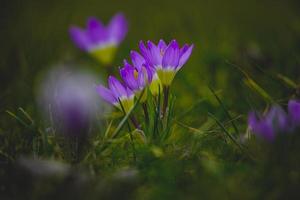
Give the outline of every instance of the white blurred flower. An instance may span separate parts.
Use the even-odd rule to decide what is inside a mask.
[[[95,77],[90,73],[73,70],[59,66],[50,71],[39,88],[38,95],[38,101],[48,119],[52,121],[55,128],[69,136],[79,136],[87,133],[92,122],[95,120],[96,114],[101,113],[103,109],[102,104],[95,90],[95,86],[97,82]]]

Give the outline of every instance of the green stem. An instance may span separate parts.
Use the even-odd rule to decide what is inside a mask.
[[[164,86],[163,89],[164,96],[163,103],[163,110],[162,114],[163,118],[165,117],[168,107],[169,93],[169,86]]]
[[[147,105],[148,104],[144,103],[142,105],[144,112],[145,118],[145,122],[147,126],[149,123],[149,115]]]
[[[136,161],[136,151],[134,141],[133,136],[131,131],[129,131],[130,141],[131,139],[131,144],[133,152],[133,157],[135,163]]]
[[[131,128],[130,127],[129,123],[127,120],[128,129],[131,142],[130,141],[133,153],[133,159],[135,163],[136,161],[136,152],[135,148],[134,141]]]
[[[136,154],[134,142],[131,129],[129,124],[127,120],[128,127],[131,143],[132,148],[133,152],[133,157],[135,163],[136,161]],[[131,116],[128,115],[128,118],[129,116],[132,122],[135,127],[135,128],[140,129],[139,127],[139,123],[138,125],[137,121],[133,115]],[[125,116],[124,118],[126,118],[127,115],[122,104],[120,100],[119,100],[122,110]],[[136,103],[132,109],[132,111],[135,107],[136,105]],[[138,102],[140,100],[139,98]]]
[[[140,125],[137,120],[134,116],[132,116],[130,117],[132,124],[133,124],[135,128],[140,130],[141,129]]]

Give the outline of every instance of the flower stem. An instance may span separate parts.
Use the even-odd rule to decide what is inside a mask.
[[[133,161],[136,162],[136,151],[134,143],[134,141],[131,128],[129,123],[127,120],[127,124],[130,138],[130,142],[132,149],[133,157]]]
[[[145,118],[145,122],[147,126],[149,123],[149,115],[147,105],[148,104],[144,103],[142,105],[144,112]]]
[[[166,114],[168,108],[169,92],[169,86],[164,86],[163,89],[164,96],[163,100],[163,104],[162,117],[164,118]]]
[[[141,129],[139,124],[137,120],[134,116],[131,116],[130,118],[132,123],[136,129]]]
[[[135,163],[136,161],[136,151],[134,141],[133,136],[131,131],[129,131],[129,135],[130,137],[131,143],[133,154],[133,159]]]

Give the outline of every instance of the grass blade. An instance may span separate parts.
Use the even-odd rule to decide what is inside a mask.
[[[238,129],[231,115],[230,114],[222,101],[211,87],[209,87],[210,90],[213,94],[217,100],[218,102],[221,106],[226,115],[229,119],[230,120],[233,127],[237,136],[239,133]]]
[[[208,114],[218,125],[230,139],[242,152],[245,152],[244,149],[236,140],[227,130],[223,125],[213,114],[209,113]]]

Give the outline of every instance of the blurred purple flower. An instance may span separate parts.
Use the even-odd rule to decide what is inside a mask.
[[[273,106],[268,112],[263,115],[258,114],[254,112],[250,112],[248,119],[248,124],[251,131],[258,136],[268,141],[273,141],[275,138],[277,133],[289,131],[289,120],[287,115],[285,111],[279,106]]]
[[[123,108],[126,113],[133,107],[134,101],[134,94],[131,89],[125,86],[118,80],[115,77],[111,76],[108,79],[108,88],[107,88],[102,85],[97,85],[96,89],[98,93],[104,100],[113,105],[117,107],[121,110],[123,110]]]
[[[291,123],[293,128],[297,128],[296,127],[300,126],[300,102],[295,100],[290,100],[288,104],[288,112]]]
[[[86,73],[77,72],[64,69],[57,69],[52,71],[41,86],[40,91],[39,101],[45,112],[46,117],[50,116],[50,120],[54,122],[55,127],[64,134],[70,136],[78,136],[87,135],[89,127],[95,116],[95,113],[100,103],[93,91],[93,86],[95,81],[94,77]]]
[[[57,97],[55,105],[53,105],[55,109],[57,114],[56,119],[58,119],[62,123],[64,127],[64,131],[67,133],[71,133],[72,134],[82,132],[88,128],[90,119],[89,113],[84,109],[82,109],[84,101],[85,101],[81,96],[76,93],[72,93],[74,92],[69,90],[63,92],[64,88],[61,92],[60,90],[59,93]]]
[[[122,42],[126,35],[128,30],[127,22],[123,14],[119,13],[114,16],[106,27],[98,20],[94,17],[90,17],[87,22],[87,26],[85,30],[80,28],[76,26],[73,26],[69,29],[71,38],[78,48],[88,52],[96,58],[105,64],[109,64],[112,60],[114,56],[117,46]]]
[[[150,41],[147,42],[147,46],[141,41],[139,46],[142,54],[148,63],[156,69],[158,76],[164,86],[170,86],[176,74],[188,60],[192,52],[194,45],[190,45],[186,44],[180,49],[179,45],[176,40],[172,40],[168,45],[161,39],[157,45]]]

